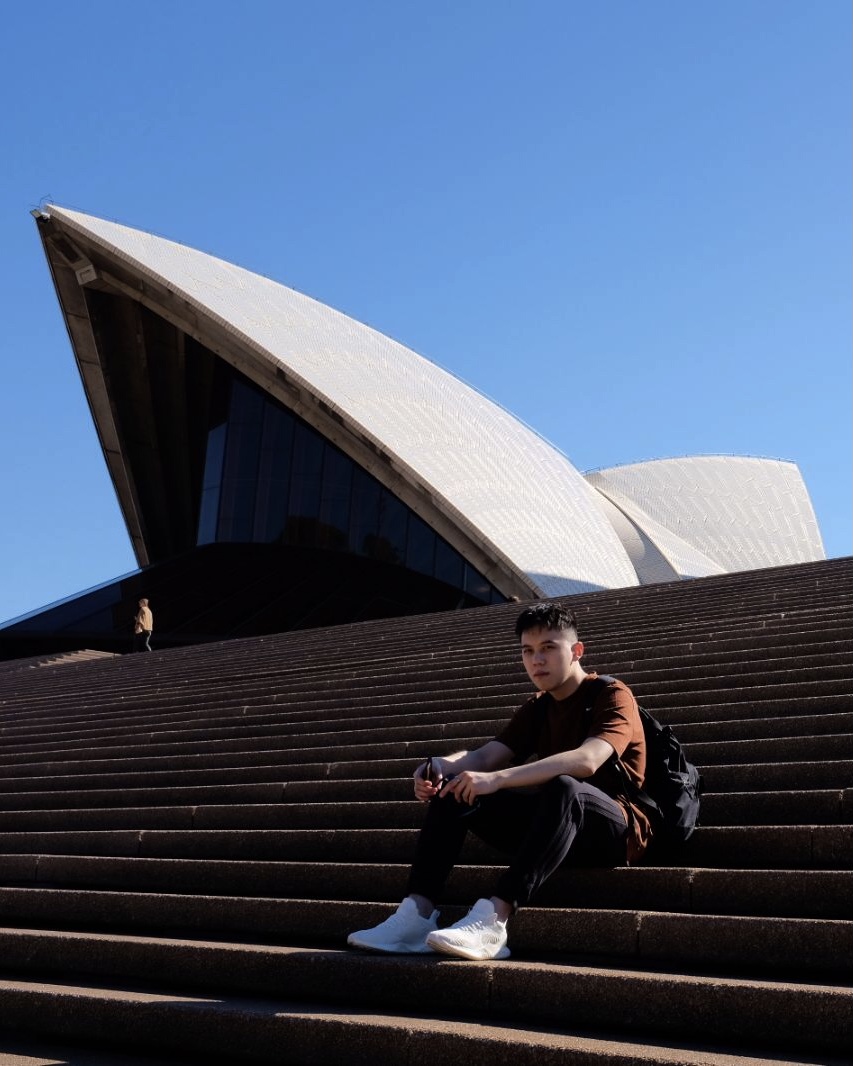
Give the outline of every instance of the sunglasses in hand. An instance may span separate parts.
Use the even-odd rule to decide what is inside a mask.
[[[447,784],[454,780],[457,775],[451,774],[446,776],[435,773],[433,765],[435,758],[431,756],[427,758],[424,775],[424,779],[430,781],[439,791]],[[467,805],[468,809],[460,812],[459,817],[468,817],[480,808],[480,799],[476,797],[472,803]]]

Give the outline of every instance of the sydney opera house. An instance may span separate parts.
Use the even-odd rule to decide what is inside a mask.
[[[135,599],[146,594],[156,609],[159,646],[379,617],[660,582],[824,558],[822,542],[806,487],[794,463],[749,457],[703,456],[657,460],[582,473],[559,450],[484,395],[402,345],[298,292],[199,251],[115,223],[52,206],[34,214],[100,442],[140,569],[6,625],[0,636],[14,650],[126,644]]]

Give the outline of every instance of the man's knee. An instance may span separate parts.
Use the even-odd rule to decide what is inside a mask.
[[[545,792],[566,799],[571,799],[578,795],[582,789],[582,783],[577,779],[568,775],[561,775],[549,780],[545,786]]]
[[[577,779],[568,775],[561,775],[549,780],[542,789],[540,801],[548,809],[559,811],[562,817],[568,817],[574,812],[574,818],[581,818],[584,807],[585,791],[583,783]]]

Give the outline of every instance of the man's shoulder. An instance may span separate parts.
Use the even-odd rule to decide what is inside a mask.
[[[596,689],[603,691],[608,690],[615,691],[619,690],[624,691],[631,691],[629,687],[625,682],[611,674],[603,673],[592,672],[588,672],[581,685],[594,685]]]
[[[593,697],[592,703],[597,707],[603,704],[614,706],[618,705],[636,707],[636,698],[630,687],[620,679],[608,674],[589,673],[581,686],[581,691],[591,693]]]

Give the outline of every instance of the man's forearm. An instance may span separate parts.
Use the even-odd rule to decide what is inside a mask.
[[[495,775],[501,788],[525,787],[542,784],[560,775],[567,775],[583,780],[591,776],[601,764],[600,752],[588,750],[583,747],[571,751],[559,753],[537,761],[496,771]]]
[[[445,776],[452,774],[457,774],[467,770],[478,772],[485,772],[494,770],[508,763],[511,755],[508,749],[495,741],[491,741],[479,748],[472,751],[462,751],[446,756],[441,756],[442,764],[445,769]]]
[[[471,753],[467,751],[460,751],[455,753],[447,755],[443,755],[439,757],[442,764],[445,769],[452,765],[457,768],[460,761]]]
[[[464,770],[476,770],[480,769],[478,757],[478,750],[472,751],[461,751],[448,755],[442,755],[440,758],[445,770],[444,776],[461,772]]]

